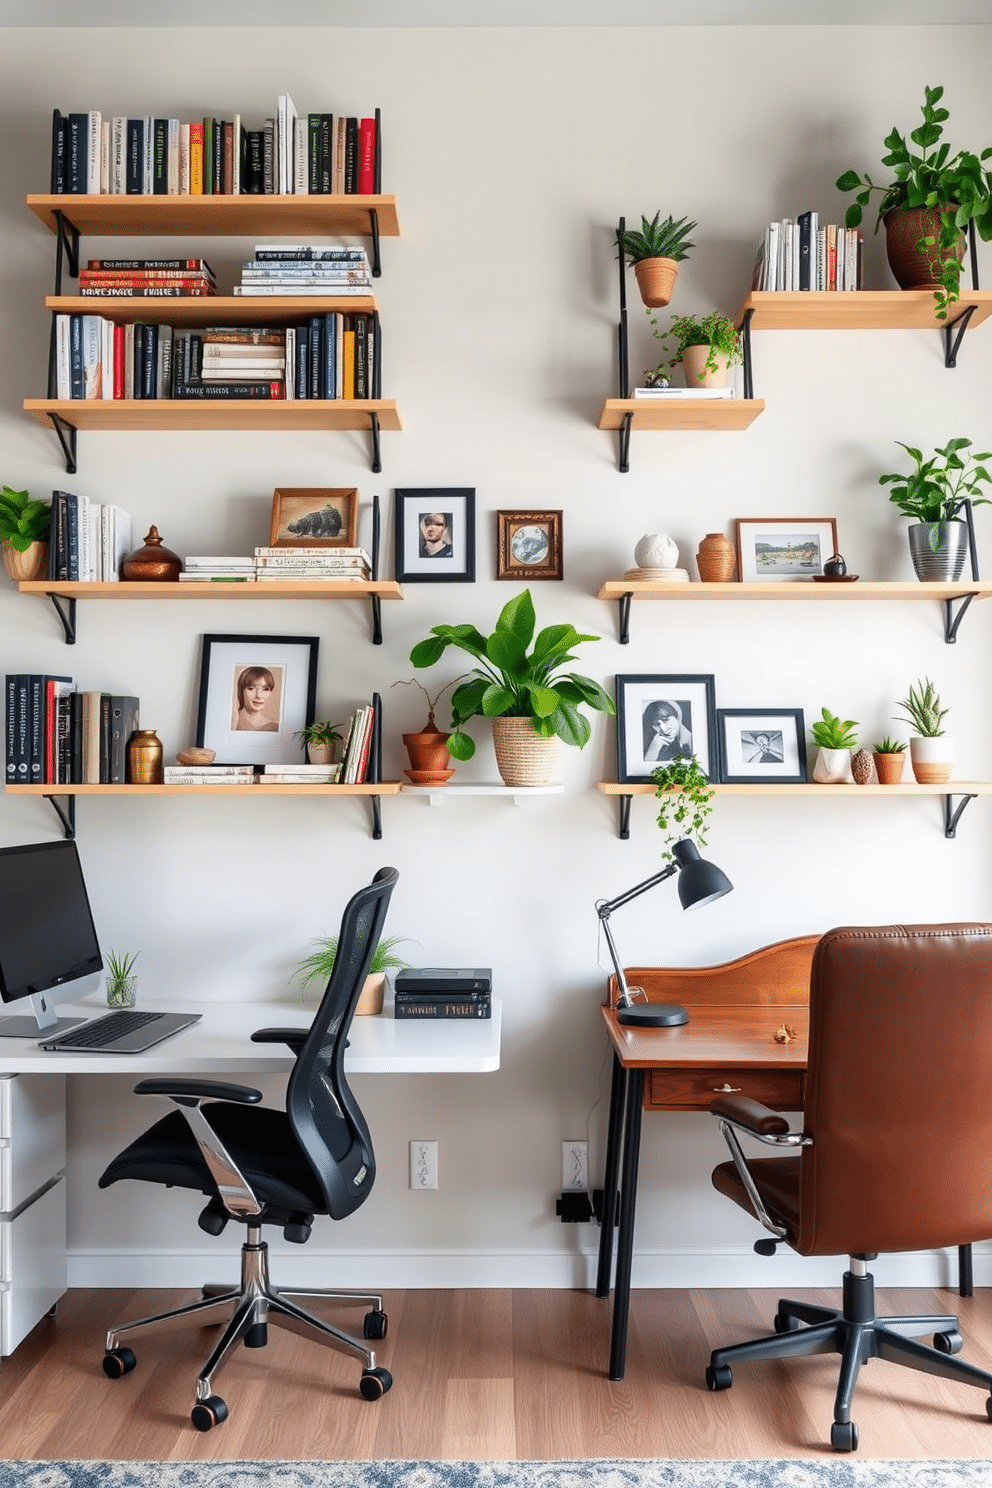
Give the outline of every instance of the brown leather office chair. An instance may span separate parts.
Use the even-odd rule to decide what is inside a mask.
[[[710,1391],[725,1390],[732,1384],[732,1363],[837,1351],[842,1356],[831,1437],[833,1449],[852,1452],[859,1442],[850,1407],[860,1365],[874,1357],[983,1388],[992,1418],[992,1375],[952,1356],[963,1346],[955,1316],[875,1317],[874,1281],[865,1264],[880,1253],[924,1250],[967,1243],[992,1235],[992,1183],[989,1172],[992,1129],[992,927],[989,923],[838,928],[826,934],[816,948],[811,966],[809,1051],[802,1133],[790,1133],[786,1118],[744,1097],[720,1097],[712,1105],[735,1159],[714,1169],[713,1186],[753,1214],[777,1237],[803,1255],[849,1255],[841,1310],[781,1299],[772,1336],[713,1351],[705,1378]],[[785,1156],[745,1160],[737,1130],[791,1153]],[[932,1333],[934,1347],[918,1341]]]

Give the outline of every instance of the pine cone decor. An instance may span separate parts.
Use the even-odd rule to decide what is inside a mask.
[[[851,765],[852,774],[856,784],[863,785],[869,783],[873,766],[872,755],[864,749],[860,749],[852,756]]]

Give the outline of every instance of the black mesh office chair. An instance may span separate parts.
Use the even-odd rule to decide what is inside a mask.
[[[280,1225],[287,1240],[304,1244],[317,1214],[343,1220],[368,1197],[376,1173],[369,1130],[344,1076],[346,1037],[398,875],[394,868],[385,868],[345,906],[334,965],[322,1000],[309,1028],[263,1028],[252,1035],[253,1042],[286,1042],[297,1056],[287,1083],[285,1111],[261,1107],[259,1090],[218,1081],[178,1078],[147,1079],[135,1086],[136,1093],[168,1096],[179,1107],[140,1136],[111,1162],[98,1182],[101,1189],[126,1178],[201,1191],[209,1199],[197,1222],[208,1233],[219,1236],[231,1218],[245,1224],[240,1287],[205,1287],[200,1299],[169,1311],[115,1326],[108,1332],[103,1367],[109,1377],[118,1378],[135,1368],[135,1353],[118,1341],[125,1334],[176,1318],[188,1318],[200,1325],[229,1320],[198,1378],[191,1422],[204,1432],[227,1417],[226,1403],[212,1391],[213,1376],[236,1344],[259,1348],[267,1343],[267,1322],[291,1319],[306,1325],[322,1342],[363,1359],[360,1392],[368,1400],[377,1400],[391,1387],[391,1377],[362,1342],[303,1309],[292,1297],[316,1297],[369,1306],[363,1329],[365,1339],[385,1338],[387,1321],[380,1295],[311,1287],[282,1293],[270,1286],[263,1224]]]

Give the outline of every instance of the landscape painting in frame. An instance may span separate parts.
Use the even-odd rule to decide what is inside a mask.
[[[745,518],[736,521],[739,573],[743,582],[771,582],[812,580],[823,576],[825,562],[838,551],[837,526],[835,518]]]

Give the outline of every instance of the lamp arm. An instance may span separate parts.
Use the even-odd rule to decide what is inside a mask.
[[[619,1005],[630,1006],[632,1002],[630,991],[610,928],[609,921],[611,914],[617,909],[669,878],[679,871],[677,863],[671,863],[658,873],[640,884],[611,900],[599,901],[596,906],[602,929],[613,963],[620,992]]]

